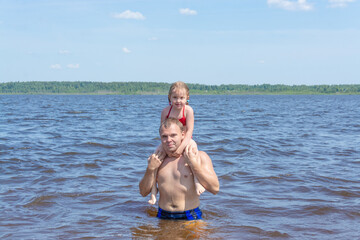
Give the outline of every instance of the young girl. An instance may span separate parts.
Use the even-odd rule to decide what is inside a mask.
[[[184,125],[185,131],[185,136],[181,144],[177,150],[174,154],[174,157],[181,156],[186,146],[189,145],[191,146],[194,152],[197,152],[197,146],[194,140],[192,140],[192,136],[194,127],[194,113],[192,108],[188,105],[189,97],[189,89],[187,85],[183,82],[178,81],[172,84],[169,91],[168,98],[169,102],[169,106],[163,109],[161,115],[161,123],[167,118],[171,117],[176,118]],[[155,182],[152,188],[150,200],[148,202],[151,204],[155,204],[156,202],[157,187]],[[195,186],[197,194],[199,195],[205,191],[205,188],[199,183],[198,179],[194,175]],[[155,154],[159,154],[162,150],[161,144],[157,149]]]

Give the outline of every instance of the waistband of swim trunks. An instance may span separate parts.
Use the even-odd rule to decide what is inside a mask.
[[[184,214],[188,213],[192,211],[198,211],[201,209],[198,207],[193,209],[182,211],[178,211],[174,212],[172,211],[168,211],[164,210],[159,207],[158,210],[164,213],[171,214]]]

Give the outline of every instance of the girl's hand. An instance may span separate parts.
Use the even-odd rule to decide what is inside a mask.
[[[172,157],[177,158],[181,156],[183,154],[179,154],[176,152],[169,154],[169,157]]]
[[[182,155],[184,153],[184,149],[180,147],[174,152],[174,155],[178,157]]]

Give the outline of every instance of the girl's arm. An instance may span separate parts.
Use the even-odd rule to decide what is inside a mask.
[[[186,131],[185,136],[181,144],[177,150],[176,149],[176,153],[179,155],[182,154],[185,148],[190,142],[192,138],[194,127],[194,113],[192,108],[191,107],[187,105],[185,111],[186,109]]]
[[[166,119],[167,113],[168,115],[169,109],[171,107],[166,107],[162,110],[161,114],[160,125],[158,126],[162,126],[161,125]],[[156,151],[156,154],[162,154],[162,153],[166,154],[163,149],[162,147],[162,143],[161,142]]]
[[[161,115],[160,124],[159,127],[162,123],[162,122],[166,120],[166,117],[169,110],[169,107],[166,107],[162,110]]]

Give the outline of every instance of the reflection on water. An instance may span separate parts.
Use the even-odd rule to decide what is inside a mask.
[[[220,191],[216,197],[207,192],[201,195],[201,206],[204,221],[191,222],[160,220],[156,218],[157,207],[149,206],[146,199],[139,195],[138,184],[146,168],[146,160],[159,143],[158,128],[160,113],[167,102],[167,96],[0,96],[0,239],[266,239],[360,239],[359,223],[360,219],[360,157],[360,96],[191,96],[191,103],[195,113],[194,139],[201,150],[206,151],[212,159],[220,184]]]
[[[131,227],[132,237],[135,238],[164,239],[207,239],[211,231],[211,228],[208,228],[208,224],[203,220],[195,221],[169,220],[159,220],[152,223],[148,223],[144,225],[140,225],[136,227]],[[155,218],[158,211],[154,208],[147,208],[146,213],[147,211],[148,216]]]

